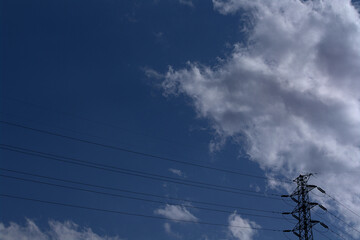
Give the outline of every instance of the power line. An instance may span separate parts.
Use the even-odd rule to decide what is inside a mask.
[[[344,224],[352,229],[357,232],[360,233],[360,231],[355,228],[339,217],[334,214],[328,210],[327,212],[334,217],[344,223]]]
[[[105,122],[98,120],[91,119],[75,114],[68,112],[63,111],[59,111],[51,107],[37,104],[25,100],[7,96],[2,96],[2,97],[30,106],[32,106],[45,112],[47,111],[51,111],[58,114],[58,115],[62,115],[70,117],[74,119],[82,120],[96,124],[106,126],[114,129],[118,129],[124,132],[128,132],[128,133],[145,137],[161,141],[168,144],[178,145],[194,149],[195,148],[187,143],[176,141],[167,137],[161,136],[155,136],[131,130],[127,129],[129,128],[124,128],[118,125]],[[68,131],[72,131],[79,134],[82,134],[98,138],[105,138],[94,135],[65,128],[61,128]],[[256,176],[266,180],[271,179],[281,181],[280,179],[271,178],[267,178],[262,176]],[[207,142],[197,141],[201,144],[207,144]],[[5,114],[12,115],[16,116],[16,114],[3,113]],[[45,124],[50,126],[48,123],[40,122],[41,124]],[[292,184],[291,179],[287,179],[288,182]],[[19,117],[25,119],[27,118],[17,115]],[[30,121],[36,122],[37,121],[31,120]],[[257,175],[252,175],[255,176]]]
[[[127,196],[111,193],[92,190],[82,188],[63,185],[46,182],[37,180],[11,176],[7,175],[0,174],[0,177],[8,178],[22,181],[35,183],[40,184],[56,187],[74,190],[98,194],[115,197],[124,198],[141,201],[155,203],[164,204],[168,204],[170,205],[186,207],[196,209],[208,211],[225,213],[229,214],[233,214],[235,212],[233,211],[229,211],[211,208],[207,208],[194,206],[193,205],[185,204],[170,203],[162,201],[146,199],[137,197]],[[283,218],[279,217],[269,216],[256,214],[244,213],[239,213],[239,214],[247,216],[249,216],[258,217],[285,220]]]
[[[329,224],[330,226],[331,227],[337,231],[340,232],[342,232],[342,230],[332,224]],[[319,214],[315,212],[315,214],[323,220],[327,220]],[[329,214],[328,210],[327,211]],[[341,220],[340,218],[339,220]],[[354,230],[356,230],[355,228]],[[352,237],[351,239],[353,239]]]
[[[327,213],[334,217],[338,220],[342,222],[347,226],[349,227],[353,230],[359,233],[360,233],[360,231],[356,229],[345,221],[331,212],[327,209],[325,208]],[[323,189],[314,185],[311,186],[315,187],[322,193],[329,196]],[[345,239],[334,231],[329,228],[328,230],[332,232],[334,234],[343,239]],[[319,215],[320,214],[314,213],[318,216],[323,219],[325,219]],[[338,230],[340,230],[332,225],[330,225],[334,228]],[[331,197],[333,200],[338,201],[335,198]],[[315,195],[319,197],[321,196]]]
[[[338,220],[342,222],[347,226],[351,228],[353,230],[359,233],[360,233],[360,231],[355,228],[339,217],[327,209],[326,208],[326,213],[327,213],[334,217]],[[321,193],[326,194],[325,190],[324,190],[321,188],[314,185],[313,186],[317,188]],[[330,226],[340,232],[341,232],[341,229],[338,228],[331,224]],[[328,230],[340,237],[344,239],[343,237],[339,235],[335,232],[333,231],[329,228]],[[321,216],[315,212],[316,215],[324,220],[324,217]],[[321,197],[320,195],[316,195],[315,193],[316,196]],[[314,194],[313,192],[312,194]]]
[[[115,172],[136,176],[148,178],[156,180],[172,182],[191,186],[204,187],[198,185],[204,185],[214,190],[225,191],[229,191],[232,193],[244,194],[242,192],[248,192],[258,194],[265,194],[259,192],[220,185],[213,184],[195,181],[182,179],[155,174],[153,174],[146,172],[129,169],[125,168],[121,168],[113,165],[108,165],[87,161],[77,159],[63,156],[56,155],[28,149],[13,146],[5,144],[0,144],[0,148],[7,150],[40,157],[54,160],[84,166]],[[250,195],[248,196],[267,197],[260,195]],[[280,196],[276,194],[270,194],[268,195]],[[235,191],[231,191],[229,190],[237,190]],[[116,169],[117,171],[113,170]]]
[[[215,203],[205,202],[201,201],[197,201],[185,199],[170,197],[165,197],[160,195],[152,194],[141,192],[127,190],[108,186],[91,184],[82,182],[65,179],[56,178],[27,172],[20,171],[9,169],[4,168],[0,168],[0,170],[18,174],[41,178],[58,181],[86,186],[115,191],[123,192],[140,195],[160,198],[185,202],[199,204],[210,205],[220,207],[231,208],[261,212],[271,213],[276,214],[281,214],[281,212],[277,211],[273,211],[258,209],[241,207],[237,206],[233,206]]]
[[[189,180],[182,179],[166,176],[156,174],[152,174],[147,172],[140,171],[124,168],[117,167],[112,165],[108,165],[92,162],[77,159],[73,158],[56,155],[28,149],[13,146],[5,144],[0,144],[0,148],[11,150],[7,148],[18,149],[16,150],[37,154],[37,156],[41,156],[42,157],[43,155],[57,158],[66,159],[77,162],[81,162],[97,166],[116,169],[123,171],[128,171],[134,173],[147,175],[160,178],[164,178],[173,180],[178,181],[188,182],[193,184],[197,184],[204,185],[212,187],[229,189],[239,191],[254,193],[259,193],[255,191],[248,190],[225,186],[221,185],[211,184],[208,183]]]
[[[34,128],[18,124],[0,120],[1,123],[9,125],[26,129],[51,135],[68,139],[85,143],[103,147],[121,151],[139,155],[152,158],[156,158],[162,160],[174,162],[203,168],[235,174],[264,179],[268,179],[266,177],[248,174],[244,173],[240,173],[236,171],[225,169],[217,168],[209,166],[183,161],[165,157],[155,155],[138,151],[131,150],[126,148],[121,148],[121,147],[104,144],[90,141],[83,139],[73,137],[52,132]]]
[[[81,131],[75,130],[70,128],[62,127],[61,127],[57,125],[52,125],[48,123],[50,122],[45,121],[41,121],[32,119],[16,114],[12,113],[4,112],[0,110],[1,115],[14,116],[12,117],[20,118],[23,120],[25,120],[27,122],[32,122],[46,126],[51,128],[55,128],[62,131],[72,132],[73,133],[86,136],[86,137],[90,137],[105,140],[110,140],[110,138],[108,138],[92,134]],[[135,145],[123,142],[119,142],[119,143],[133,147],[135,147]]]
[[[126,128],[121,127],[117,125],[97,120],[86,118],[82,116],[71,113],[70,112],[58,111],[50,107],[43,106],[38,104],[31,103],[27,101],[24,100],[6,96],[1,96],[8,99],[35,107],[39,109],[43,109],[43,111],[51,111],[56,113],[60,115],[64,115],[72,118],[75,119],[85,120],[85,121],[94,123],[96,124],[105,126],[121,130],[119,131],[127,132],[134,135],[137,135],[153,139],[167,143],[171,143],[176,145],[180,145],[186,147],[193,148],[193,146],[187,145],[189,144],[183,142],[175,141],[166,137],[158,136],[154,136],[147,134],[141,133],[143,132],[132,131]],[[201,142],[199,143],[205,144],[205,142]]]
[[[328,237],[328,236],[316,229],[314,229],[315,231],[324,237],[328,239],[332,240],[332,239]]]
[[[339,237],[344,240],[348,240],[347,239],[341,236],[341,235],[330,229],[329,230],[329,231]]]
[[[347,226],[351,228],[353,230],[359,233],[360,233],[360,231],[352,226],[344,220],[333,213],[331,211],[327,210],[327,214],[328,213],[338,220],[342,222]],[[320,188],[320,190],[318,187],[319,191],[328,196],[335,201],[336,201],[341,204],[342,204],[342,203],[338,201],[333,197],[332,197],[328,194],[324,190]],[[353,211],[351,209],[347,208],[349,211]],[[355,215],[357,214],[354,211]],[[321,196],[316,195],[319,197]]]
[[[349,211],[358,217],[360,217],[360,214],[354,211],[345,204],[338,200],[334,197],[329,194],[324,190],[320,188],[318,188],[319,191],[327,196],[334,201],[341,205]]]
[[[191,223],[224,227],[230,227],[248,229],[277,232],[281,232],[281,230],[267,228],[253,227],[246,227],[234,225],[230,225],[217,223],[204,222],[200,221],[195,221],[178,219],[174,219],[165,217],[148,215],[135,213],[132,213],[124,211],[120,211],[104,209],[84,206],[51,201],[43,200],[12,195],[8,194],[4,194],[0,193],[0,197],[10,198],[14,199],[18,199],[22,200],[35,202],[48,204],[68,207],[89,210],[101,212],[114,213],[116,214],[132,216],[148,218],[165,220],[169,220],[178,222]]]
[[[0,144],[0,148],[3,149],[28,155],[36,156],[57,161],[75,165],[88,167],[106,171],[129,175],[139,177],[160,181],[164,181],[189,186],[226,192],[237,194],[254,197],[259,197],[277,200],[282,200],[279,198],[271,197],[264,195],[257,195],[248,193],[240,192],[239,191],[253,192],[249,190],[245,190],[237,189],[237,191],[229,190],[229,187],[210,184],[175,178],[154,174],[122,168],[114,166],[106,165],[77,159],[60,156],[27,149],[20,148],[4,144]],[[257,191],[253,193],[259,194]],[[188,183],[192,181],[194,183]],[[196,185],[198,184],[204,184],[202,185]],[[268,195],[273,195],[272,193]]]
[[[123,128],[116,125],[107,123],[91,119],[85,118],[81,116],[65,112],[57,111],[51,108],[28,102],[10,97],[4,96],[6,98],[32,106],[45,110],[49,110],[59,114],[59,115],[63,115],[70,116],[71,118],[83,120],[97,124],[106,126],[133,134],[147,137],[155,140],[159,140],[165,143],[174,145],[178,145],[188,147],[194,150],[199,150],[187,144],[183,144],[168,138],[164,137],[158,137],[145,134],[137,132],[129,131],[131,130]],[[19,118],[19,117],[23,119],[27,122],[33,122],[48,126],[52,128],[56,128],[62,130],[69,131],[74,133],[88,136],[93,137],[100,139],[110,139],[104,137],[75,130],[67,128],[51,125],[47,122],[31,119],[25,117],[17,114],[12,113],[4,112],[0,110],[4,116],[5,115],[14,116]],[[134,145],[128,143],[122,142],[120,143],[128,146],[135,147]],[[222,165],[226,168],[229,168],[228,166]],[[234,171],[235,170],[231,166],[230,168]],[[199,143],[205,143],[204,141]],[[198,162],[204,162],[203,160]]]
[[[116,150],[133,154],[146,157],[167,161],[174,162],[181,164],[217,171],[233,174],[249,177],[257,178],[266,180],[270,179],[283,182],[289,182],[287,181],[281,180],[250,174],[240,172],[227,169],[212,167],[212,166],[189,162],[166,157],[159,156],[157,155],[129,149],[112,145],[109,145],[84,139],[74,137],[53,132],[44,130],[23,125],[11,122],[0,120],[0,122],[7,125],[25,129],[33,131],[63,138],[84,143],[102,147],[105,148]]]
[[[324,194],[326,195],[333,200],[344,207],[349,211],[355,215],[359,217],[360,217],[360,214],[359,214],[352,210],[344,204],[336,199],[336,198],[332,196],[325,192]]]

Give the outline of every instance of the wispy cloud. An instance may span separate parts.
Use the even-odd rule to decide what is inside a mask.
[[[149,78],[158,79],[163,79],[164,77],[164,75],[158,72],[153,69],[146,67],[142,68],[142,69],[147,77]]]
[[[216,66],[205,66],[198,63],[189,63],[187,68],[176,70],[171,67],[166,74],[163,86],[166,95],[178,95],[183,94],[191,98],[199,116],[209,119],[217,133],[218,144],[211,143],[212,148],[217,149],[222,146],[224,139],[230,138],[240,143],[252,160],[257,161],[264,170],[271,173],[281,174],[291,178],[303,172],[316,172],[318,184],[340,198],[342,202],[354,210],[360,213],[360,186],[352,183],[360,181],[360,88],[360,21],[358,12],[349,0],[317,1],[297,1],[280,0],[274,1],[252,0],[213,0],[214,8],[223,14],[236,14],[245,11],[250,23],[247,31],[248,43],[235,44],[232,55]],[[360,227],[360,218],[347,214],[344,208],[337,205],[336,209],[348,220]]]
[[[172,237],[177,239],[181,239],[183,237],[178,233],[173,231],[170,223],[164,223],[164,228],[166,233]]]
[[[233,237],[240,240],[252,240],[257,233],[257,230],[253,228],[260,228],[260,226],[254,222],[243,218],[239,215],[235,213],[230,215],[228,219],[229,227],[228,229],[232,237]]]
[[[186,175],[180,170],[171,168],[167,170],[171,171],[170,172],[176,175],[181,177],[185,177]]]
[[[249,188],[250,186],[250,188],[255,190],[256,192],[260,192],[261,190],[261,188],[256,184],[250,184]]]
[[[196,221],[198,221],[198,218],[196,217],[191,213],[184,207],[180,206],[170,205],[166,204],[163,208],[156,209],[154,212],[155,214],[160,215],[173,220]]]
[[[195,8],[193,1],[191,0],[179,0],[179,2],[180,4],[188,6],[193,8],[194,6]]]
[[[45,230],[40,229],[34,221],[27,219],[26,224],[23,226],[13,222],[6,226],[4,223],[0,223],[0,239],[5,240],[45,240],[110,240],[120,240],[120,238],[116,236],[116,237],[101,236],[93,232],[91,228],[83,228],[74,223],[70,221],[61,222],[55,221],[48,221],[49,228]]]

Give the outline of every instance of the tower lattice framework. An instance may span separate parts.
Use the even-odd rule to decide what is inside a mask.
[[[328,228],[326,225],[318,221],[311,219],[311,209],[316,206],[318,206],[326,211],[326,208],[319,204],[314,202],[310,202],[309,196],[309,192],[318,187],[314,185],[308,185],[309,178],[313,174],[307,174],[303,175],[299,175],[296,179],[292,180],[297,184],[297,186],[293,193],[289,195],[282,195],[282,197],[289,197],[298,205],[294,208],[292,212],[286,212],[282,214],[291,214],[298,222],[292,230],[284,230],[284,232],[292,232],[301,240],[313,240],[313,233],[312,228],[315,224],[320,223],[323,227]]]

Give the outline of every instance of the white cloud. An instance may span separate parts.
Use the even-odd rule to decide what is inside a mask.
[[[199,116],[210,120],[217,133],[216,139],[230,138],[240,143],[252,160],[257,162],[269,174],[281,174],[292,178],[300,173],[309,172],[318,172],[316,183],[340,199],[345,204],[355,211],[360,212],[360,185],[355,183],[360,181],[360,43],[360,21],[358,13],[349,0],[314,1],[286,0],[269,1],[257,0],[213,0],[214,8],[223,14],[233,14],[244,10],[252,23],[249,31],[247,44],[235,44],[232,55],[216,66],[206,66],[196,63],[188,63],[188,68],[175,70],[171,67],[166,74],[163,86],[166,95],[176,95],[183,94],[191,98]],[[360,227],[359,218],[346,212],[341,206],[335,207],[347,220]],[[218,145],[210,145],[215,149],[222,145],[221,139]],[[328,208],[335,208],[334,204]]]
[[[193,221],[198,221],[198,218],[196,217],[188,211],[185,207],[181,206],[169,205],[167,204],[165,207],[161,208],[155,210],[154,213],[165,217],[174,220]]]
[[[143,70],[145,74],[148,78],[159,79],[163,79],[164,77],[163,75],[154,70],[150,68],[145,67],[141,70]]]
[[[228,229],[232,237],[233,237],[240,240],[252,240],[257,233],[256,229],[261,228],[259,225],[252,221],[243,218],[239,215],[235,213],[230,215],[228,219],[229,225]]]
[[[185,174],[180,170],[171,168],[167,170],[171,171],[170,172],[181,177],[185,177]]]
[[[45,230],[41,230],[34,221],[27,219],[25,227],[15,223],[10,223],[7,227],[4,223],[0,223],[0,239],[5,240],[120,240],[120,237],[115,237],[101,236],[95,233],[89,228],[81,228],[76,224],[70,221],[61,222],[55,221],[48,221],[49,229]]]
[[[182,237],[179,233],[174,232],[171,227],[170,223],[164,223],[164,228],[166,233],[172,237],[179,239],[183,238]]]

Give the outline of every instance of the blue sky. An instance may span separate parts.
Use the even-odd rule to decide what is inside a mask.
[[[1,102],[1,144],[36,151],[175,178],[181,181],[194,181],[248,190],[257,197],[189,186],[70,164],[1,148],[1,175],[41,179],[3,170],[8,169],[41,175],[168,197],[270,211],[290,211],[294,205],[270,194],[287,194],[294,187],[271,181],[271,176],[278,178],[292,178],[303,172],[318,172],[317,183],[337,196],[341,195],[340,185],[354,181],[358,176],[349,172],[360,168],[357,158],[346,161],[344,156],[359,154],[358,132],[350,130],[359,123],[357,90],[359,86],[357,77],[360,52],[354,43],[358,36],[353,29],[359,30],[359,19],[350,3],[345,3],[342,11],[338,1],[329,1],[323,7],[306,5],[293,13],[295,7],[283,0],[276,6],[255,1],[179,1],[175,0],[133,1],[96,0],[86,1],[31,1],[13,0],[1,2]],[[246,226],[263,230],[236,229],[108,213],[0,197],[0,232],[6,240],[22,234],[44,239],[117,239],[245,239],[286,239],[282,232],[265,231],[291,229],[295,222],[282,219],[281,214],[208,206],[228,212],[213,212],[193,208],[147,202],[62,188],[1,177],[1,193],[24,197],[151,216],[174,218],[193,221]],[[264,179],[216,171],[139,155],[89,143],[94,142],[139,152],[268,178]],[[277,9],[284,9],[291,22],[314,22],[313,33],[309,30],[277,27],[270,31],[266,24],[282,24],[283,17],[277,18]],[[359,226],[360,221],[341,207],[335,205],[332,210],[349,222],[353,228]],[[344,196],[347,206],[358,211],[359,194],[357,188]],[[6,122],[90,141],[86,143],[10,125]],[[279,90],[267,82],[281,78],[294,79],[286,90]],[[298,62],[287,61],[287,65],[281,65],[285,55],[291,57],[290,52],[300,58]],[[139,196],[147,199],[182,204],[186,203],[147,196]],[[314,46],[310,44],[317,34],[326,36]],[[331,206],[334,202],[314,196],[316,200]],[[305,62],[315,63],[313,68],[299,69]],[[333,184],[338,175],[346,174],[342,183]],[[317,59],[308,59],[308,52],[318,52]],[[250,216],[245,213],[277,217],[281,219]],[[286,102],[286,112],[280,111],[281,100]],[[257,7],[264,18],[257,17],[253,7]],[[235,83],[242,81],[249,88],[243,89]],[[307,79],[318,78],[319,82],[303,81],[305,74]],[[321,121],[324,127],[317,132],[311,131],[319,126]],[[116,191],[87,188],[114,194]],[[330,20],[333,31],[325,31]],[[129,197],[140,197],[136,194],[122,193]],[[336,85],[342,86],[338,92],[332,91]],[[317,239],[327,239],[315,231]],[[269,9],[274,11],[270,17],[265,14]],[[338,42],[339,32],[343,34],[344,39]],[[355,63],[340,65],[350,59]],[[298,35],[309,37],[297,41]],[[337,140],[347,142],[346,146],[339,144]],[[192,202],[194,207],[207,207]],[[299,20],[301,13],[309,17]],[[328,150],[336,146],[337,153]],[[328,166],[324,172],[320,170],[323,165]],[[297,69],[290,72],[282,68]],[[261,121],[270,118],[269,124]],[[339,47],[339,52],[329,51]],[[333,219],[325,217],[332,224]]]

